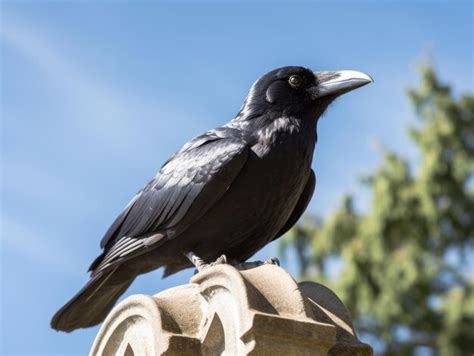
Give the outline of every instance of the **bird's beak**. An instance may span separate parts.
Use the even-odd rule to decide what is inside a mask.
[[[313,72],[317,80],[317,84],[309,89],[310,94],[312,99],[316,99],[322,97],[330,95],[334,95],[338,96],[363,86],[374,81],[368,74],[357,71],[344,70],[342,71],[329,71]]]

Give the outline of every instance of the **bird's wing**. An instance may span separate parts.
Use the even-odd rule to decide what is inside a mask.
[[[316,179],[315,174],[312,169],[305,187],[293,211],[288,220],[285,224],[276,235],[273,240],[274,240],[280,237],[290,230],[296,223],[302,215],[306,209],[313,195],[315,189],[316,183]]]
[[[90,269],[96,274],[111,265],[142,253],[148,247],[154,246],[178,235],[214,205],[228,189],[241,170],[247,160],[249,148],[245,142],[234,138],[221,138],[210,135],[207,140],[201,138],[187,145],[167,162],[158,173],[132,200],[108,230],[101,242],[101,246],[105,249],[104,253],[92,264]]]

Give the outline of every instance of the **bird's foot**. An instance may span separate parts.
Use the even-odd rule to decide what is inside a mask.
[[[208,263],[192,252],[187,252],[186,256],[193,264],[196,268],[195,274],[215,265],[225,264],[229,264],[233,266],[239,270],[245,270],[268,264],[280,266],[280,260],[276,257],[271,258],[265,261],[239,262],[232,261],[228,262],[226,255],[222,255],[213,262],[212,263]]]
[[[227,264],[227,257],[224,255],[222,255],[215,260],[215,261],[211,263],[207,263],[202,259],[198,256],[196,255],[192,252],[187,252],[186,256],[193,264],[196,268],[196,272],[200,272],[207,268],[217,265],[222,264]]]
[[[280,263],[278,258],[274,257],[264,261],[259,261],[245,262],[239,263],[234,265],[234,267],[240,270],[245,270],[249,269],[268,264],[271,264],[275,265],[280,266]]]

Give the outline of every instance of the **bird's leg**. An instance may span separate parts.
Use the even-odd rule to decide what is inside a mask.
[[[245,270],[267,264],[271,264],[275,265],[280,266],[280,263],[278,258],[274,257],[264,261],[258,261],[246,262],[238,263],[234,264],[234,267],[240,270]]]
[[[199,257],[194,254],[194,253],[190,251],[191,252],[186,253],[186,257],[191,261],[196,268],[197,271],[200,271],[209,266],[206,262]]]
[[[187,253],[186,252],[186,257],[191,261],[196,268],[197,272],[200,272],[205,269],[212,266],[220,264],[227,264],[227,259],[225,255],[222,255],[219,257],[213,262],[209,264],[207,263],[202,259],[198,256],[194,254],[195,253],[191,251]]]

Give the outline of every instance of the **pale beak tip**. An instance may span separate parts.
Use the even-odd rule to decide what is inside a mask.
[[[374,81],[374,79],[369,75],[365,73],[361,72],[362,75],[364,76],[368,83],[373,83]]]
[[[369,75],[363,72],[351,70],[341,70],[343,71],[321,72],[314,72],[315,76],[321,81],[312,90],[312,98],[314,99],[329,95],[341,95],[353,90],[374,82],[373,78]]]
[[[345,70],[346,71],[341,71],[339,72],[343,78],[351,80],[356,80],[362,82],[370,83],[374,82],[373,78],[369,75],[363,72],[359,71]]]

